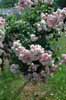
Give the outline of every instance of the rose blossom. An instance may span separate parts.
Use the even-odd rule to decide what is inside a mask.
[[[65,64],[66,62],[66,54],[64,54],[62,55],[63,61]]]
[[[64,20],[66,17],[66,8],[62,8],[64,9],[57,9],[57,11],[52,13],[53,14],[41,13],[41,20],[38,24],[37,22],[37,27],[38,31],[46,30],[46,31],[53,28],[54,29],[62,30],[64,26]],[[48,26],[48,27],[47,28],[47,26]]]
[[[20,40],[15,41],[13,42],[13,46],[12,49],[17,48],[20,46],[21,46]]]
[[[62,10],[62,13],[66,15],[66,8],[65,6]]]
[[[48,30],[46,21],[42,19],[40,23],[43,30],[47,31]]]
[[[19,55],[24,53],[26,49],[22,46],[23,47],[19,46],[18,48],[15,48],[16,55],[19,56]]]
[[[25,7],[30,6],[33,4],[31,0],[20,0],[18,6],[19,10],[23,10]]]
[[[47,53],[45,53],[41,55],[40,59],[40,63],[43,65],[45,65],[49,63],[50,64],[52,62],[51,55]]]
[[[41,13],[41,19],[42,19],[46,20],[48,15],[48,13],[44,14],[45,13]]]
[[[30,51],[29,50],[25,50],[24,53],[19,55],[19,59],[22,60],[23,63],[27,63],[28,64],[32,62],[32,55]]]
[[[38,37],[34,34],[31,34],[30,36],[32,42],[33,40],[33,42],[38,40]]]
[[[57,17],[58,16],[54,15],[51,14],[47,16],[47,21],[48,27],[53,28],[57,23]]]
[[[41,54],[44,53],[44,48],[43,48],[39,45],[31,45],[30,48],[30,50],[33,56],[34,60],[39,60]]]
[[[42,28],[40,23],[35,24],[37,25],[37,28],[38,32],[42,31]]]
[[[20,72],[19,69],[19,65],[17,64],[12,64],[10,67],[10,71],[14,74],[16,74]]]
[[[19,41],[15,41],[14,43],[16,44],[14,46],[13,49],[18,57],[20,61],[21,60],[23,63],[26,63],[26,64],[31,64],[33,61],[37,61],[38,60],[40,63],[44,65],[52,63],[52,57],[51,57],[52,56],[52,53],[49,52],[47,53],[44,51],[44,48],[41,47],[40,45],[32,45],[30,46],[30,50],[26,49],[26,48],[20,45],[19,45],[20,43]],[[18,42],[19,42],[19,43]],[[17,45],[18,44],[18,45]]]

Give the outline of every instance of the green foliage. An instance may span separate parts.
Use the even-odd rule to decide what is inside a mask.
[[[32,24],[40,20],[40,16],[41,12],[47,13],[51,13],[54,9],[54,7],[53,6],[49,6],[45,4],[38,4],[38,5],[34,7],[31,9],[27,9],[23,12],[25,13],[22,13],[22,19],[31,23]]]
[[[0,4],[0,8],[5,8],[14,7],[14,4],[19,2],[17,1],[19,0],[1,0]]]
[[[40,18],[41,11],[42,12],[49,13],[53,11],[55,9],[52,7],[47,6],[49,5],[46,5],[42,4],[44,5],[40,4],[38,5],[35,7],[34,7],[31,9],[27,8],[29,9],[25,9],[25,11],[21,13],[23,14],[20,16],[15,17],[17,16],[11,16],[7,18],[7,20],[8,24],[6,28],[6,34],[7,32],[6,37],[6,38],[8,41],[9,43],[9,38],[11,40],[15,40],[13,38],[17,37],[16,38],[16,39],[20,39],[23,45],[26,46],[31,45],[29,44],[33,42],[30,41],[30,35],[32,34],[36,34],[38,37],[41,33],[36,30],[36,28],[35,23],[39,21],[40,21],[41,16]]]
[[[60,8],[66,7],[66,0],[55,0],[55,1],[57,5],[57,6],[62,7]]]

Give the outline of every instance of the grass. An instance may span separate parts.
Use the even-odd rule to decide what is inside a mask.
[[[42,87],[45,87],[43,88],[42,89],[43,92],[45,90],[46,91],[45,100],[66,100],[66,66],[61,66],[59,72],[58,72],[49,80],[48,84],[44,85],[44,83]],[[42,100],[44,100],[43,98]]]
[[[26,81],[22,75],[15,76],[8,71],[10,70],[6,70],[2,73],[0,73],[0,100],[66,100],[66,66],[64,65],[63,65],[59,67],[59,71],[53,76],[51,76],[53,77],[49,79],[48,83],[44,84],[42,83],[32,86],[31,83],[27,84],[24,89],[22,87]],[[60,46],[61,47],[58,52],[58,56],[59,55],[62,53],[66,53],[66,37],[64,36],[62,36],[57,43],[53,41],[52,44],[55,48],[55,44],[56,46]],[[20,93],[19,90],[19,89],[21,89]]]
[[[0,100],[13,100],[10,98],[12,98],[18,88],[23,84],[24,84],[24,80],[23,82],[24,79],[19,77],[14,77],[11,73],[7,72],[4,72],[4,74],[3,72],[1,76],[0,74]]]

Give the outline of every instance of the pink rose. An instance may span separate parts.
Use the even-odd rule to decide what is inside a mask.
[[[66,54],[64,54],[62,55],[63,61],[65,64],[66,62]]]
[[[56,25],[57,21],[57,16],[55,15],[51,15],[53,14],[47,16],[47,21],[48,27],[52,28]]]
[[[52,59],[51,60],[51,55],[47,54],[49,53],[45,53],[41,55],[40,60],[41,64],[45,65],[50,63]]]
[[[25,7],[30,6],[32,5],[32,1],[30,0],[20,0],[19,3],[18,8],[20,9],[18,10],[23,10]]]
[[[33,59],[34,61],[39,60],[40,57],[43,52],[44,54],[44,48],[43,48],[39,45],[31,45],[30,48],[31,54],[32,52]]]
[[[65,6],[62,10],[62,14],[63,12],[66,16],[66,8]]]
[[[32,62],[32,55],[30,51],[28,50],[27,50],[23,53],[25,54],[21,54],[19,55],[20,61],[21,59],[23,63],[27,63],[28,64]]]
[[[0,26],[2,29],[5,25],[5,19],[2,17],[0,17]]]

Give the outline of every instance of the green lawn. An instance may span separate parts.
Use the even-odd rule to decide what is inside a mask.
[[[24,80],[22,76],[17,76],[17,77],[12,75],[10,72],[6,71],[4,72],[0,75],[0,100],[13,100],[13,98],[15,94],[15,93],[18,89],[20,87],[23,85],[25,80]]]
[[[7,71],[7,67],[6,69],[2,74],[0,71],[0,100],[66,100],[66,66],[63,65],[59,67],[59,71],[53,76],[51,76],[53,77],[49,79],[48,83],[45,84],[41,83],[41,84],[36,86],[36,88],[38,87],[37,91],[35,91],[31,92],[30,87],[31,89],[30,82],[28,86],[29,86],[26,91],[23,90],[23,86],[26,81],[23,77],[22,75],[15,76],[10,73],[8,69]],[[55,48],[55,44],[57,46],[61,46],[62,48],[58,51],[58,55],[62,54],[60,53],[65,53],[66,51],[66,38],[65,36],[61,36],[63,37],[58,41],[58,43],[53,42],[52,45],[53,43]],[[30,91],[30,96],[28,92]],[[35,95],[35,93],[37,94],[39,95]]]

